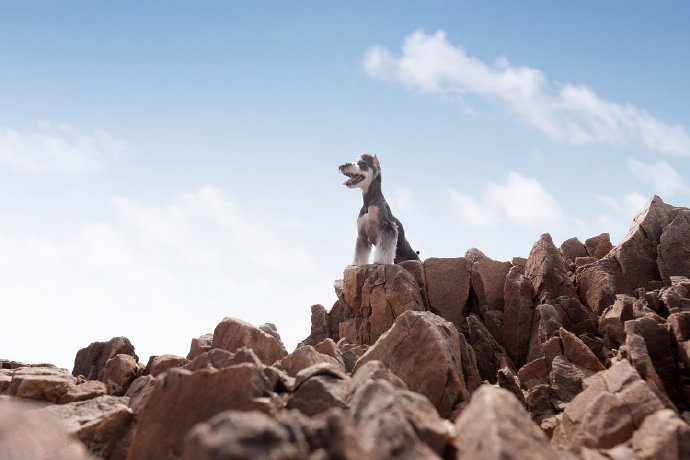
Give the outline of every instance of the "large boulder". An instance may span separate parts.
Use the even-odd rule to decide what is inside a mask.
[[[70,374],[68,370],[49,367],[22,367],[12,371],[11,378],[7,391],[9,395],[17,397],[52,402],[58,402],[73,387],[77,385],[77,379]]]
[[[341,408],[347,407],[346,401],[349,389],[349,382],[350,378],[337,367],[328,363],[318,363],[299,372],[295,381],[293,392],[288,401],[287,409],[297,409],[305,415],[312,416],[336,407]]]
[[[673,410],[665,409],[654,413],[647,417],[637,431],[633,434],[632,445],[635,455],[642,460],[671,460],[682,459],[690,457],[690,426],[679,417]]]
[[[244,347],[250,347],[262,361],[265,365],[270,365],[288,354],[279,340],[271,334],[264,331],[244,321],[234,318],[226,317],[215,327],[212,344],[212,348],[220,348],[234,353],[238,350]]]
[[[465,254],[465,258],[472,260],[471,275],[471,287],[475,294],[478,305],[482,314],[487,311],[503,311],[504,307],[504,286],[507,275],[512,266],[511,262],[502,262],[491,259],[478,250],[473,248]]]
[[[310,344],[305,346],[300,346],[287,356],[276,363],[276,366],[286,371],[290,376],[294,377],[302,370],[319,363],[327,363],[344,371],[344,363],[331,356],[319,352]]]
[[[680,211],[677,215],[664,229],[659,240],[657,261],[661,277],[667,285],[671,283],[671,276],[681,276],[690,277],[690,210],[686,209],[684,211]]]
[[[76,356],[72,375],[77,376],[81,375],[90,380],[96,380],[105,366],[108,360],[119,354],[124,354],[132,356],[138,363],[138,358],[134,351],[134,347],[126,337],[115,337],[107,342],[93,342],[87,347],[79,350]]]
[[[527,260],[525,268],[525,275],[530,281],[534,289],[534,297],[540,303],[554,303],[555,299],[561,296],[573,297],[577,297],[577,291],[569,279],[564,261],[559,251],[554,244],[550,235],[547,233],[542,235],[534,245]]]
[[[464,321],[471,285],[471,275],[473,263],[465,258],[429,258],[424,261],[424,274],[427,286],[427,291],[430,310],[451,322],[459,329]]]
[[[409,389],[427,396],[437,409],[441,416],[448,416],[456,405],[469,400],[469,395],[479,384],[478,379],[470,377],[478,375],[474,354],[452,323],[430,312],[407,311],[397,318],[392,328],[382,335],[379,339],[358,361],[355,367],[355,372],[368,361],[377,360],[382,362],[407,384]],[[463,354],[470,357],[467,361],[462,359]]]
[[[141,374],[142,371],[134,357],[124,354],[118,354],[107,361],[103,369],[100,373],[98,380],[106,384],[109,394],[121,396],[125,393],[130,383]]]
[[[503,316],[503,326],[500,336],[496,338],[502,343],[508,355],[517,367],[524,363],[528,353],[534,313],[533,288],[528,278],[524,276],[524,270],[518,266],[513,266],[508,273],[504,284],[505,300],[505,306]]]

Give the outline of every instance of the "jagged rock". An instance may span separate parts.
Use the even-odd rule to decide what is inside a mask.
[[[424,272],[424,266],[423,262],[416,260],[406,260],[408,261],[403,261],[397,264],[409,272],[413,277],[419,288],[420,292],[420,296],[424,302],[424,303],[428,311],[429,307],[426,282]]]
[[[531,337],[529,341],[529,350],[527,356],[527,362],[533,361],[539,357],[544,355],[543,344],[551,338],[559,335],[559,331],[563,326],[558,312],[554,306],[549,304],[537,305],[532,326]]]
[[[149,374],[155,377],[171,368],[178,367],[184,367],[191,361],[187,359],[176,355],[165,354],[167,355],[155,356],[151,356],[147,365],[144,370],[144,374]]]
[[[133,417],[132,413],[127,404],[127,398],[103,395],[93,399],[60,405],[49,406],[39,411],[45,413],[50,414],[60,420],[70,433],[82,441],[89,451],[103,458],[110,457],[117,445],[128,429]]]
[[[444,452],[448,442],[448,428],[436,413],[433,406],[424,398],[410,392],[396,390],[390,382],[383,380],[374,380],[366,383],[358,389],[353,397],[351,410],[358,441],[364,453],[363,458],[415,458],[424,459],[439,458],[432,448]],[[422,440],[430,442],[431,446]]]
[[[686,369],[690,369],[690,311],[686,312],[676,313],[668,316],[668,322],[671,337],[674,342],[679,355],[685,365]]]
[[[349,266],[345,269],[342,299],[350,310],[354,312],[354,317],[350,321],[349,331],[344,330],[341,323],[340,336],[346,337],[356,344],[373,344],[379,336],[390,328],[397,317],[408,310],[425,311],[426,307],[414,278],[408,271],[397,265],[387,264],[375,264],[373,265]]]
[[[674,277],[672,279],[672,285],[664,287],[658,291],[653,291],[649,293],[652,295],[645,295],[645,299],[649,304],[657,306],[653,310],[665,316],[683,311],[690,311],[690,294],[688,289],[685,285],[690,286],[690,280],[685,277]],[[684,282],[678,282],[682,279]]]
[[[671,283],[670,276],[681,276],[690,277],[690,210],[684,209],[672,220],[670,224],[663,228],[663,232],[659,240],[657,262],[662,280],[667,284]]]
[[[470,353],[471,349],[451,323],[430,312],[407,311],[397,318],[392,328],[382,335],[376,343],[360,358],[355,367],[355,371],[367,362],[373,360],[381,361],[406,383],[409,389],[427,396],[442,416],[447,416],[457,404],[468,400],[470,392],[474,390],[476,382],[470,382],[469,389],[465,377],[471,370],[463,368],[460,345],[462,343],[466,353]],[[474,372],[479,374],[475,367]]]
[[[190,432],[186,439],[183,458],[187,460],[210,460],[223,459],[252,460],[256,459],[289,460],[306,459],[309,453],[309,446],[298,422],[287,415],[276,419],[255,411],[250,412],[226,411],[203,423],[196,425]]]
[[[641,460],[672,460],[690,458],[690,426],[681,419],[671,410],[666,409],[658,411],[646,417],[638,430],[633,434],[632,445],[634,453]]]
[[[327,338],[331,338],[331,333],[329,329],[328,314],[324,306],[319,304],[311,305],[311,329],[309,337],[298,344],[298,346],[311,345],[313,346]]]
[[[284,349],[285,347],[279,334],[276,325],[272,323],[266,323],[259,326],[259,329],[274,337],[279,343]]]
[[[529,389],[530,387],[547,382],[550,370],[545,358],[542,356],[522,366],[518,372],[518,378],[523,389]]]
[[[78,380],[76,385],[70,385],[66,393],[61,396],[58,401],[59,404],[63,404],[73,402],[89,400],[107,394],[107,387],[103,382],[96,380],[88,380],[81,383]]]
[[[481,379],[486,380],[492,383],[496,383],[498,370],[505,367],[512,368],[513,365],[506,353],[505,349],[498,343],[481,321],[475,314],[470,314],[466,320],[470,338],[469,342],[473,349],[476,357],[478,370]]]
[[[526,399],[521,389],[519,380],[513,371],[507,367],[498,370],[497,377],[497,383],[500,387],[505,389],[511,392],[518,400],[524,407],[527,407]]]
[[[578,298],[562,296],[556,299],[553,305],[559,315],[559,318],[565,329],[579,336],[584,334],[588,334],[595,336],[598,334],[597,317],[589,308],[581,304]]]
[[[314,349],[318,352],[329,356],[335,359],[344,367],[345,365],[342,353],[340,349],[336,343],[330,338],[327,338],[322,341],[314,345]]]
[[[548,368],[550,371],[553,359],[557,356],[563,356],[563,344],[559,335],[552,337],[542,344],[542,349],[544,353],[544,357]]]
[[[274,336],[246,322],[233,318],[228,317],[222,320],[215,329],[212,344],[212,348],[220,348],[232,352],[234,352],[243,347],[250,347],[265,364],[270,365],[274,363],[281,358],[287,355],[287,351]]]
[[[69,434],[64,426],[48,414],[38,412],[18,403],[9,401],[3,401],[0,405],[0,457],[5,460],[47,459],[56,460],[89,460],[94,458],[87,451],[84,445]]]
[[[76,385],[77,380],[65,369],[38,367],[22,367],[14,370],[11,375],[11,380],[8,385],[7,392],[11,396],[51,402],[56,402],[67,393],[72,386]]]
[[[686,215],[689,211],[685,208],[677,208],[666,204],[656,195],[635,218],[626,237],[621,244],[615,247],[605,256],[595,263],[578,268],[576,278],[582,301],[599,314],[607,307],[614,303],[616,294],[631,294],[636,288],[647,288],[651,282],[662,279],[657,261],[659,255],[657,250],[664,231],[680,214]],[[675,229],[669,234],[674,235]],[[669,236],[669,241],[674,238]]]
[[[457,458],[474,458],[503,460],[541,459],[559,459],[558,453],[552,449],[543,433],[532,422],[528,414],[511,393],[503,389],[487,386],[483,386],[473,394],[471,402],[463,411],[455,422],[458,451]]]
[[[480,309],[477,313],[481,312],[483,317],[484,312],[492,310],[503,311],[504,307],[504,286],[507,275],[512,266],[510,262],[502,262],[491,259],[475,248],[471,248],[464,256],[472,262],[471,271],[471,287],[475,294]]]
[[[534,297],[541,303],[554,303],[555,299],[561,296],[573,297],[577,297],[577,292],[575,288],[568,278],[567,271],[563,259],[554,244],[550,235],[548,233],[541,235],[539,240],[534,245],[529,255],[525,269],[525,275],[530,281],[534,289]]]
[[[319,363],[301,371],[295,380],[293,392],[288,401],[287,409],[296,409],[306,415],[311,416],[324,412],[335,407],[343,408],[347,407],[347,398],[349,390],[349,377],[342,372],[339,367],[329,363]]]
[[[532,333],[532,323],[534,314],[533,289],[531,282],[524,276],[519,267],[513,266],[509,271],[506,278],[504,287],[505,297],[505,304],[503,318],[503,327],[499,339],[512,361],[518,366],[525,362],[529,349],[529,344]]]
[[[573,237],[569,239],[564,241],[560,247],[560,254],[565,261],[571,260],[569,261],[574,262],[579,257],[587,257],[588,253],[586,247],[577,237]]]
[[[245,363],[218,370],[204,369],[193,372],[176,368],[170,370],[154,381],[155,386],[147,403],[140,412],[129,452],[129,460],[157,458],[162,459],[178,458],[182,453],[184,436],[195,425],[225,410],[259,410],[263,412],[273,412],[276,406],[271,402],[266,382],[260,369],[255,365]]]
[[[391,383],[396,389],[403,390],[408,390],[407,384],[396,375],[382,363],[379,361],[372,360],[365,363],[358,367],[357,371],[353,373],[351,381],[350,397],[362,386],[369,381],[378,380],[385,380]]]
[[[551,402],[553,398],[553,389],[547,384],[539,384],[531,387],[527,392],[526,402],[529,413],[532,418],[537,424],[541,424],[541,422],[554,416],[554,408]]]
[[[464,258],[428,258],[423,262],[430,310],[451,322],[459,329],[463,322],[470,290],[472,262]]]
[[[656,316],[652,311],[645,307],[641,300],[627,295],[618,295],[614,304],[605,310],[602,315],[599,322],[599,332],[608,347],[612,349],[617,348],[625,342],[625,332],[624,325],[626,321],[645,316]]]
[[[197,356],[189,363],[184,367],[191,371],[207,368],[221,369],[238,363],[235,360],[235,354],[223,349],[211,349],[210,351],[204,352]]]
[[[563,328],[560,328],[559,333],[562,344],[564,356],[573,364],[585,369],[589,370],[593,373],[606,369],[588,346],[574,334],[571,333]]]
[[[139,414],[153,393],[156,387],[155,383],[156,379],[150,375],[143,375],[133,381],[126,392],[125,396],[129,398],[129,406],[134,414]]]
[[[201,354],[210,350],[212,345],[213,337],[213,333],[209,333],[201,336],[197,338],[193,338],[190,346],[190,350],[186,358],[191,361],[192,360]]]
[[[301,419],[302,426],[312,451],[309,460],[323,460],[330,459],[357,460],[366,458],[359,444],[358,435],[350,416],[340,409],[334,409],[314,417]],[[293,411],[293,415],[299,415],[299,413]]]
[[[90,380],[97,380],[106,363],[110,359],[119,354],[124,354],[132,356],[138,363],[138,358],[134,351],[134,347],[126,337],[115,337],[107,342],[93,342],[89,346],[78,351],[75,360],[75,364],[72,373],[75,377],[81,375]]]
[[[553,360],[551,366],[552,370],[549,376],[549,380],[552,390],[558,401],[562,403],[568,403],[578,394],[582,391],[583,385],[586,375],[575,365],[562,356],[556,356]]]
[[[646,417],[665,407],[630,364],[626,360],[616,362],[608,369],[592,376],[585,381],[585,389],[580,393],[567,405],[563,414],[563,421],[554,432],[551,445],[564,449],[575,450],[584,446],[608,449],[629,441],[636,427],[640,426]]]
[[[283,369],[291,376],[296,376],[298,372],[311,366],[318,363],[328,363],[344,371],[345,369],[343,363],[332,357],[316,351],[314,347],[307,345],[299,347],[290,354],[276,363],[276,366]]]
[[[607,233],[603,233],[599,235],[588,239],[587,239],[584,244],[588,256],[592,257],[598,260],[607,255],[613,248],[613,246],[610,240],[610,235]]]
[[[118,354],[107,361],[99,376],[98,380],[106,384],[109,394],[120,396],[125,393],[130,383],[142,373],[135,358],[129,355],[123,354]]]
[[[625,350],[628,358],[637,371],[664,405],[675,410],[673,405],[664,389],[663,383],[657,373],[650,356],[644,338],[640,335],[632,331],[627,331],[625,346]]]

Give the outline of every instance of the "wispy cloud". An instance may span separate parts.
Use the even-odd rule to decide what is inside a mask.
[[[453,209],[463,220],[467,224],[473,227],[482,228],[492,227],[505,221],[526,228],[534,228],[541,225],[554,222],[561,218],[562,212],[560,207],[554,198],[541,184],[538,180],[525,177],[516,172],[511,172],[503,183],[487,183],[483,188],[480,199],[459,192],[453,188],[449,189],[449,195]]]
[[[126,149],[126,144],[102,129],[96,129],[88,133],[78,132],[67,124],[42,122],[35,130],[19,130],[9,127],[0,127],[0,165],[4,165],[17,172],[42,175],[81,175],[101,171]]]
[[[654,193],[664,197],[670,197],[679,192],[688,190],[680,174],[667,161],[661,161],[654,163],[646,163],[630,158],[628,161],[628,165],[631,172],[642,181],[653,184]]]
[[[549,80],[541,70],[524,66],[512,66],[505,57],[500,57],[492,65],[469,55],[461,47],[450,44],[442,31],[431,34],[418,30],[405,39],[401,55],[397,57],[387,48],[377,45],[368,50],[363,61],[364,69],[371,78],[400,82],[409,88],[429,93],[448,92],[468,93],[502,101],[521,120],[533,126],[553,140],[575,144],[602,143],[621,145],[642,145],[651,150],[671,155],[690,155],[690,137],[683,126],[667,124],[649,115],[646,111],[628,103],[616,103],[605,100],[585,86],[567,83],[561,85]]]

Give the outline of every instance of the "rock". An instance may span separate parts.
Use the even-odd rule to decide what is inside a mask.
[[[482,314],[488,310],[494,310],[503,311],[504,307],[504,286],[507,275],[512,266],[510,262],[502,262],[494,260],[486,256],[480,251],[473,248],[468,251],[465,255],[466,258],[472,261],[471,272],[471,286],[476,296]]]
[[[424,274],[424,267],[423,262],[416,260],[407,260],[409,261],[404,261],[397,264],[409,272],[413,277],[419,288],[420,292],[420,296],[424,302],[427,311],[429,307],[426,282]]]
[[[585,381],[585,389],[574,398],[565,408],[562,424],[555,429],[551,443],[556,447],[571,450],[575,450],[584,446],[608,449],[629,441],[636,427],[640,426],[646,417],[664,408],[662,403],[626,360],[614,362],[611,367],[592,376]]]
[[[424,275],[426,280],[429,306],[431,311],[451,322],[459,329],[464,321],[464,317],[467,312],[466,308],[470,290],[472,263],[464,258],[429,258],[424,261]]]
[[[651,295],[645,295],[645,299],[654,311],[664,316],[668,316],[669,314],[684,311],[690,311],[690,295],[687,288],[680,284],[674,284],[671,286],[667,286],[657,291],[650,292]],[[685,277],[672,277],[675,279],[681,278],[687,280]]]
[[[11,379],[7,391],[9,395],[18,397],[51,402],[56,402],[67,393],[72,386],[76,385],[77,381],[66,369],[35,367],[23,367],[14,370],[11,375]]]
[[[672,460],[690,458],[690,426],[678,417],[677,413],[667,409],[658,411],[646,417],[638,430],[633,434],[632,441],[633,450],[640,460]]]
[[[573,262],[579,257],[587,257],[588,253],[585,246],[577,237],[573,237],[563,242],[560,248],[560,253],[564,261],[568,261],[569,260]]]
[[[560,459],[538,427],[534,425],[528,414],[511,393],[502,389],[483,385],[472,397],[470,403],[463,411],[455,422],[457,436],[456,445],[458,446],[457,459],[469,458],[505,460],[540,459]]]
[[[88,450],[100,457],[107,458],[112,454],[120,440],[127,431],[133,418],[132,413],[127,404],[127,398],[104,395],[93,399],[60,405],[48,406],[38,412],[50,414],[60,420],[70,433],[79,439],[86,446]]]
[[[613,246],[610,240],[610,235],[607,233],[603,233],[599,235],[588,239],[587,239],[584,244],[588,256],[596,259],[600,259],[607,255],[613,248]]]
[[[275,410],[271,402],[266,383],[260,369],[254,365],[245,363],[218,370],[204,369],[193,372],[176,368],[172,369],[157,379],[148,402],[140,412],[129,452],[129,460],[156,458],[163,459],[177,458],[182,455],[183,441],[186,433],[195,425],[225,410],[260,410],[264,412],[271,412]]]
[[[358,435],[351,418],[342,410],[335,409],[314,417],[302,419],[302,425],[312,451],[309,460],[323,460],[330,459],[357,460],[366,458],[359,444]]]
[[[556,356],[553,360],[551,365],[552,369],[549,378],[550,384],[553,392],[557,399],[561,403],[568,403],[578,394],[583,390],[583,382],[587,376],[575,365],[571,363],[563,356]]]
[[[186,358],[191,361],[192,360],[201,354],[210,350],[212,345],[213,336],[212,332],[201,336],[197,338],[192,339],[189,352]]]
[[[272,323],[266,323],[259,326],[259,329],[274,337],[279,343],[284,349],[285,347],[279,334],[276,325]]]
[[[81,383],[78,382],[74,385],[70,385],[66,393],[61,396],[58,401],[59,404],[63,404],[73,402],[89,400],[107,394],[107,388],[105,384],[97,380],[88,380]]]
[[[134,351],[134,347],[128,339],[124,337],[115,337],[107,342],[93,342],[87,347],[79,350],[75,358],[75,364],[72,373],[75,377],[81,375],[90,380],[97,380],[107,361],[119,354],[124,354],[132,356],[138,363],[138,358]]]
[[[166,371],[171,368],[178,367],[184,367],[191,361],[187,359],[176,355],[165,354],[167,355],[155,356],[151,357],[144,371],[144,374],[149,374],[154,377]]]
[[[553,389],[547,384],[539,384],[533,386],[528,390],[526,400],[529,413],[533,420],[538,424],[554,416],[554,408],[551,402],[553,398]]]
[[[547,233],[541,236],[539,240],[534,245],[529,255],[525,269],[525,275],[530,281],[534,289],[534,297],[541,303],[554,303],[555,299],[560,296],[577,297],[577,292],[575,288],[568,278],[567,271],[563,259],[554,244],[550,235]]]
[[[672,314],[668,318],[668,323],[670,331],[670,335],[674,343],[680,357],[685,365],[686,369],[690,369],[690,311]]]
[[[344,273],[344,281],[342,297],[348,308],[354,312],[353,330],[344,336],[350,338],[355,344],[373,344],[379,336],[390,328],[397,317],[408,310],[425,311],[426,306],[420,294],[419,288],[413,277],[408,271],[397,265],[389,264],[375,264],[373,265],[348,266]]]
[[[342,353],[337,345],[331,338],[328,338],[316,344],[313,348],[318,352],[324,354],[333,358],[337,361],[344,367],[344,362]]]
[[[666,284],[671,284],[670,276],[681,276],[690,277],[690,209],[684,209],[672,220],[670,224],[663,228],[663,232],[659,240],[657,261],[661,278]]]
[[[604,311],[599,322],[599,333],[604,339],[606,346],[611,349],[618,348],[621,344],[625,342],[625,334],[624,325],[627,321],[647,315],[656,316],[652,311],[646,308],[640,300],[626,295],[618,295],[614,304]]]
[[[528,363],[521,367],[518,373],[518,378],[523,389],[528,389],[535,385],[541,384],[546,382],[549,376],[550,369],[546,362],[546,358],[542,356]]]
[[[298,372],[311,366],[318,363],[328,363],[344,371],[345,369],[343,363],[332,357],[318,352],[315,348],[309,345],[299,347],[290,354],[276,363],[276,366],[283,369],[291,376],[296,376]]]
[[[156,379],[150,375],[144,375],[134,380],[126,392],[125,396],[129,398],[129,406],[133,413],[138,415],[146,404],[153,393],[156,387],[155,383]]]
[[[139,376],[141,371],[135,358],[129,355],[123,354],[118,354],[107,361],[105,366],[99,375],[98,380],[106,384],[109,394],[121,396],[125,393],[130,383]]]
[[[313,346],[327,338],[331,338],[331,333],[329,329],[328,318],[328,314],[325,308],[319,304],[311,305],[311,329],[310,336],[306,339],[298,344],[298,346],[311,345]]]
[[[529,351],[527,355],[527,362],[533,361],[539,357],[544,355],[543,344],[553,337],[559,336],[559,332],[562,327],[562,323],[558,312],[554,306],[549,304],[543,304],[537,306],[533,323],[531,337],[529,343]]]
[[[558,313],[560,321],[565,329],[579,336],[586,334],[594,336],[598,335],[598,326],[597,328],[598,319],[594,313],[587,307],[581,304],[578,298],[562,296],[557,298],[553,305]]]
[[[676,410],[664,388],[663,382],[658,375],[654,366],[643,337],[635,332],[629,331],[626,336],[625,349],[629,359],[634,367],[643,379],[646,381],[650,388],[664,405],[674,410]]]
[[[563,353],[569,362],[580,367],[588,370],[594,373],[606,369],[589,347],[575,335],[561,328],[559,332],[563,348]]]
[[[348,407],[346,401],[349,389],[349,377],[342,372],[339,367],[329,363],[320,363],[301,371],[295,381],[295,387],[287,405],[287,409],[296,409],[308,416],[313,416],[335,407],[344,408]]]
[[[229,367],[236,364],[235,354],[223,349],[212,349],[197,356],[189,363],[184,367],[191,371],[207,368],[219,369]]]
[[[0,405],[0,456],[5,460],[47,459],[56,460],[88,460],[93,458],[87,451],[84,445],[69,434],[63,425],[49,415],[32,410],[28,407],[18,403],[2,401]]]
[[[220,348],[232,352],[234,352],[243,347],[250,347],[265,364],[270,365],[274,363],[281,358],[288,354],[280,342],[272,335],[246,322],[233,318],[228,318],[223,319],[215,328],[212,344],[212,348]]]
[[[530,338],[532,334],[532,325],[534,313],[533,292],[532,284],[523,274],[518,267],[513,266],[508,273],[504,286],[505,294],[505,306],[503,318],[503,327],[500,340],[508,355],[516,366],[522,365],[526,361],[529,348]]]
[[[492,383],[496,383],[498,370],[505,367],[512,368],[513,365],[506,353],[505,349],[499,344],[475,314],[470,314],[467,318],[467,327],[470,337],[470,344],[474,351],[476,358],[478,371],[481,379],[486,380]]]
[[[418,392],[428,397],[441,416],[447,416],[457,404],[467,401],[472,387],[468,388],[465,377],[469,370],[463,368],[460,346],[460,335],[451,323],[430,312],[407,311],[397,318],[392,328],[382,335],[376,343],[360,358],[355,367],[354,372],[368,361],[377,360],[382,362],[404,381],[410,390]]]
[[[376,380],[385,380],[391,383],[393,387],[399,390],[408,390],[407,384],[396,375],[382,363],[379,361],[372,360],[365,363],[358,367],[357,371],[352,375],[351,384],[350,397],[362,386],[369,381]]]
[[[309,453],[309,446],[299,424],[287,417],[275,419],[257,411],[246,412],[234,411],[226,411],[215,416],[209,420],[194,427],[186,437],[183,459],[194,460],[241,459],[252,460],[262,458],[276,460],[291,460],[306,459]]]

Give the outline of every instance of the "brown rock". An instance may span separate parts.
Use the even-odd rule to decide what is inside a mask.
[[[672,411],[667,409],[658,411],[646,417],[640,428],[633,434],[632,441],[633,450],[640,460],[672,460],[690,458],[690,426],[682,420]]]
[[[475,314],[471,314],[466,318],[470,339],[470,344],[474,351],[476,358],[478,371],[481,379],[486,380],[492,383],[496,383],[498,370],[505,367],[513,368],[513,365],[506,353],[505,349],[499,344]]]
[[[559,336],[559,332],[562,327],[562,323],[558,312],[554,306],[549,304],[543,304],[537,306],[532,326],[531,337],[529,343],[529,350],[527,356],[527,362],[533,361],[539,357],[544,355],[543,344],[553,337]]]
[[[150,375],[143,375],[132,382],[127,391],[125,396],[129,398],[129,406],[134,414],[139,414],[153,393],[156,387],[155,383],[156,379]]]
[[[527,357],[532,329],[532,323],[534,314],[533,289],[532,284],[515,265],[509,271],[504,285],[505,295],[505,306],[503,318],[503,327],[500,340],[506,351],[516,366],[520,366]]]
[[[464,258],[429,258],[424,261],[424,275],[426,280],[429,306],[431,311],[451,322],[459,329],[464,320],[470,290],[472,262]]]
[[[274,337],[279,343],[283,348],[285,348],[284,343],[283,343],[279,333],[278,332],[276,325],[272,323],[266,323],[259,326],[259,329]]]
[[[654,366],[645,343],[645,339],[639,334],[629,331],[626,337],[625,348],[628,357],[634,367],[640,375],[646,382],[662,403],[667,407],[676,410],[665,391],[663,383],[659,377]]]
[[[126,432],[132,420],[132,414],[127,405],[127,398],[103,395],[93,399],[60,405],[49,406],[39,411],[43,413],[50,414],[60,420],[70,433],[84,443],[88,450],[100,457],[107,458],[113,453],[117,444]]]
[[[505,367],[498,370],[497,377],[497,383],[500,387],[505,389],[511,392],[518,400],[524,407],[527,407],[526,399],[521,389],[519,380],[515,374],[511,369]]]
[[[235,354],[223,349],[211,349],[210,351],[204,352],[197,356],[189,363],[184,367],[191,371],[208,368],[219,369],[229,367],[236,364]]]
[[[679,276],[690,277],[690,209],[684,209],[672,220],[670,224],[663,228],[663,232],[659,240],[657,261],[661,277],[666,284],[671,283],[670,276]]]
[[[295,387],[287,405],[287,409],[296,409],[308,416],[313,416],[335,407],[346,408],[349,388],[349,377],[342,372],[339,367],[329,363],[319,363],[301,371],[295,381]]]
[[[585,369],[589,370],[593,373],[606,369],[589,347],[575,335],[561,328],[559,332],[562,343],[564,356],[573,364]]]
[[[528,363],[521,367],[518,373],[518,378],[523,389],[528,389],[535,385],[541,384],[546,382],[548,378],[550,370],[545,358],[542,356]]]
[[[664,408],[664,406],[628,362],[623,360],[615,362],[609,369],[599,372],[586,380],[584,390],[580,393],[567,405],[563,414],[563,423],[557,427],[553,434],[552,443],[555,447],[574,450],[584,446],[603,448],[612,448],[630,439],[635,428],[641,425],[646,416]]]
[[[287,355],[286,350],[274,336],[246,322],[233,318],[228,317],[219,323],[215,329],[212,344],[212,348],[220,348],[232,352],[234,352],[243,347],[250,347],[265,364],[270,365],[274,363],[281,358]]]
[[[655,318],[656,316],[652,311],[646,308],[640,300],[626,295],[618,295],[614,304],[604,311],[599,322],[599,332],[608,347],[612,349],[617,348],[625,342],[625,331],[624,326],[625,322],[637,318],[650,315]]]
[[[673,314],[668,317],[668,323],[670,330],[670,335],[686,368],[690,370],[690,311]]]
[[[573,297],[577,297],[577,292],[568,277],[566,268],[563,259],[554,244],[550,235],[547,233],[541,236],[539,241],[535,243],[529,255],[525,269],[525,275],[530,281],[534,289],[534,297],[541,303],[553,303],[557,297],[564,296]]]
[[[62,424],[49,415],[32,410],[20,403],[3,401],[0,405],[0,456],[5,460],[49,459],[54,460],[86,460],[94,458],[87,451],[83,444],[71,436]]]
[[[328,314],[325,308],[321,304],[316,304],[311,306],[311,331],[309,337],[298,344],[298,346],[309,345],[314,345],[326,339],[331,337],[328,321]]]
[[[549,378],[550,384],[554,394],[560,403],[568,403],[578,394],[583,390],[583,382],[587,376],[575,365],[571,363],[563,356],[556,356],[553,360],[551,365],[552,369]]]
[[[109,394],[121,396],[125,393],[130,383],[141,374],[138,364],[134,357],[124,354],[118,354],[107,361],[105,366],[99,375],[98,380],[106,384]]]
[[[190,350],[186,358],[191,361],[199,355],[210,350],[212,344],[213,336],[212,332],[201,336],[197,338],[193,338],[190,346]]]
[[[355,371],[367,362],[373,360],[381,361],[406,383],[409,389],[426,395],[442,416],[448,415],[457,404],[468,400],[470,392],[464,377],[468,372],[462,366],[460,345],[460,337],[456,328],[451,323],[430,312],[407,311],[397,319],[392,328],[381,336],[377,342],[362,356],[355,367]]]
[[[65,369],[37,367],[23,367],[14,370],[7,391],[9,395],[22,398],[26,398],[51,402],[56,402],[67,393],[72,386],[76,385],[77,380]]]
[[[182,453],[184,436],[195,425],[225,410],[260,410],[264,412],[274,410],[268,399],[268,389],[260,369],[251,364],[241,364],[218,370],[204,369],[193,372],[181,369],[174,368],[155,380],[155,386],[148,402],[140,413],[129,453],[130,460],[157,458],[162,459],[178,458]]]
[[[299,424],[286,416],[276,419],[259,412],[226,411],[215,416],[206,422],[198,424],[189,432],[185,444],[183,459],[194,460],[230,459],[243,460],[265,459],[280,460],[291,460],[306,459],[309,453],[309,446]]]
[[[134,351],[134,347],[128,339],[124,337],[115,337],[107,342],[93,342],[87,347],[79,350],[75,358],[75,365],[71,375],[77,376],[82,375],[90,380],[97,380],[106,363],[110,359],[119,354],[125,354],[134,357],[137,362],[138,358]]]
[[[178,367],[185,367],[190,361],[187,359],[180,356],[167,354],[169,355],[153,356],[151,357],[144,371],[144,374],[149,374],[155,377],[171,368]]]
[[[318,352],[329,356],[335,359],[344,367],[344,362],[343,358],[342,353],[338,346],[331,338],[328,338],[314,345],[314,349]]]
[[[350,397],[362,386],[369,381],[378,380],[385,380],[391,383],[397,390],[408,390],[408,386],[404,382],[382,363],[379,361],[372,360],[365,363],[358,367],[357,371],[352,375],[351,384]]]
[[[554,306],[559,315],[559,318],[565,329],[579,336],[586,334],[594,336],[598,335],[597,317],[589,308],[581,304],[578,298],[562,296],[556,299]]]
[[[503,460],[542,459],[559,459],[558,454],[551,448],[547,439],[532,421],[527,413],[511,393],[505,390],[489,386],[482,386],[473,396],[471,401],[455,422],[457,437],[457,459],[474,458]]]
[[[528,390],[526,400],[528,410],[532,418],[536,423],[541,424],[541,422],[554,416],[554,409],[551,402],[553,398],[553,389],[547,384],[539,384],[533,386]]]
[[[610,235],[607,233],[603,233],[601,234],[590,238],[585,241],[584,245],[586,249],[587,255],[596,259],[600,259],[607,255],[613,248],[613,246],[610,240]]]
[[[105,384],[97,380],[88,380],[81,383],[78,382],[74,385],[70,385],[66,393],[61,396],[58,401],[59,404],[63,404],[73,402],[89,400],[107,394],[107,388]]]
[[[343,331],[346,335],[340,334],[351,339],[355,344],[373,344],[379,336],[390,328],[397,317],[407,310],[424,311],[426,307],[420,294],[420,290],[413,277],[408,271],[397,265],[387,264],[375,264],[373,265],[348,266],[345,271],[342,298],[350,310],[354,312],[354,321],[350,323],[354,330],[349,332]]]
[[[426,281],[424,275],[424,267],[423,262],[416,260],[409,260],[398,263],[398,265],[405,269],[412,275],[420,290],[420,296],[424,302],[427,310],[429,309],[429,305],[428,301]]]
[[[307,345],[298,348],[290,354],[276,363],[276,366],[283,369],[291,376],[296,376],[298,372],[311,366],[318,363],[328,363],[344,371],[344,364],[333,357],[317,352],[314,347]]]
[[[465,255],[466,258],[472,261],[471,272],[471,286],[477,298],[482,315],[485,311],[492,310],[504,311],[504,286],[507,275],[512,266],[510,262],[502,262],[494,260],[486,256],[480,251],[473,248],[468,251]]]
[[[565,261],[569,260],[573,262],[579,257],[587,257],[588,253],[585,246],[577,237],[573,237],[563,242],[560,248],[560,253],[562,257]]]

